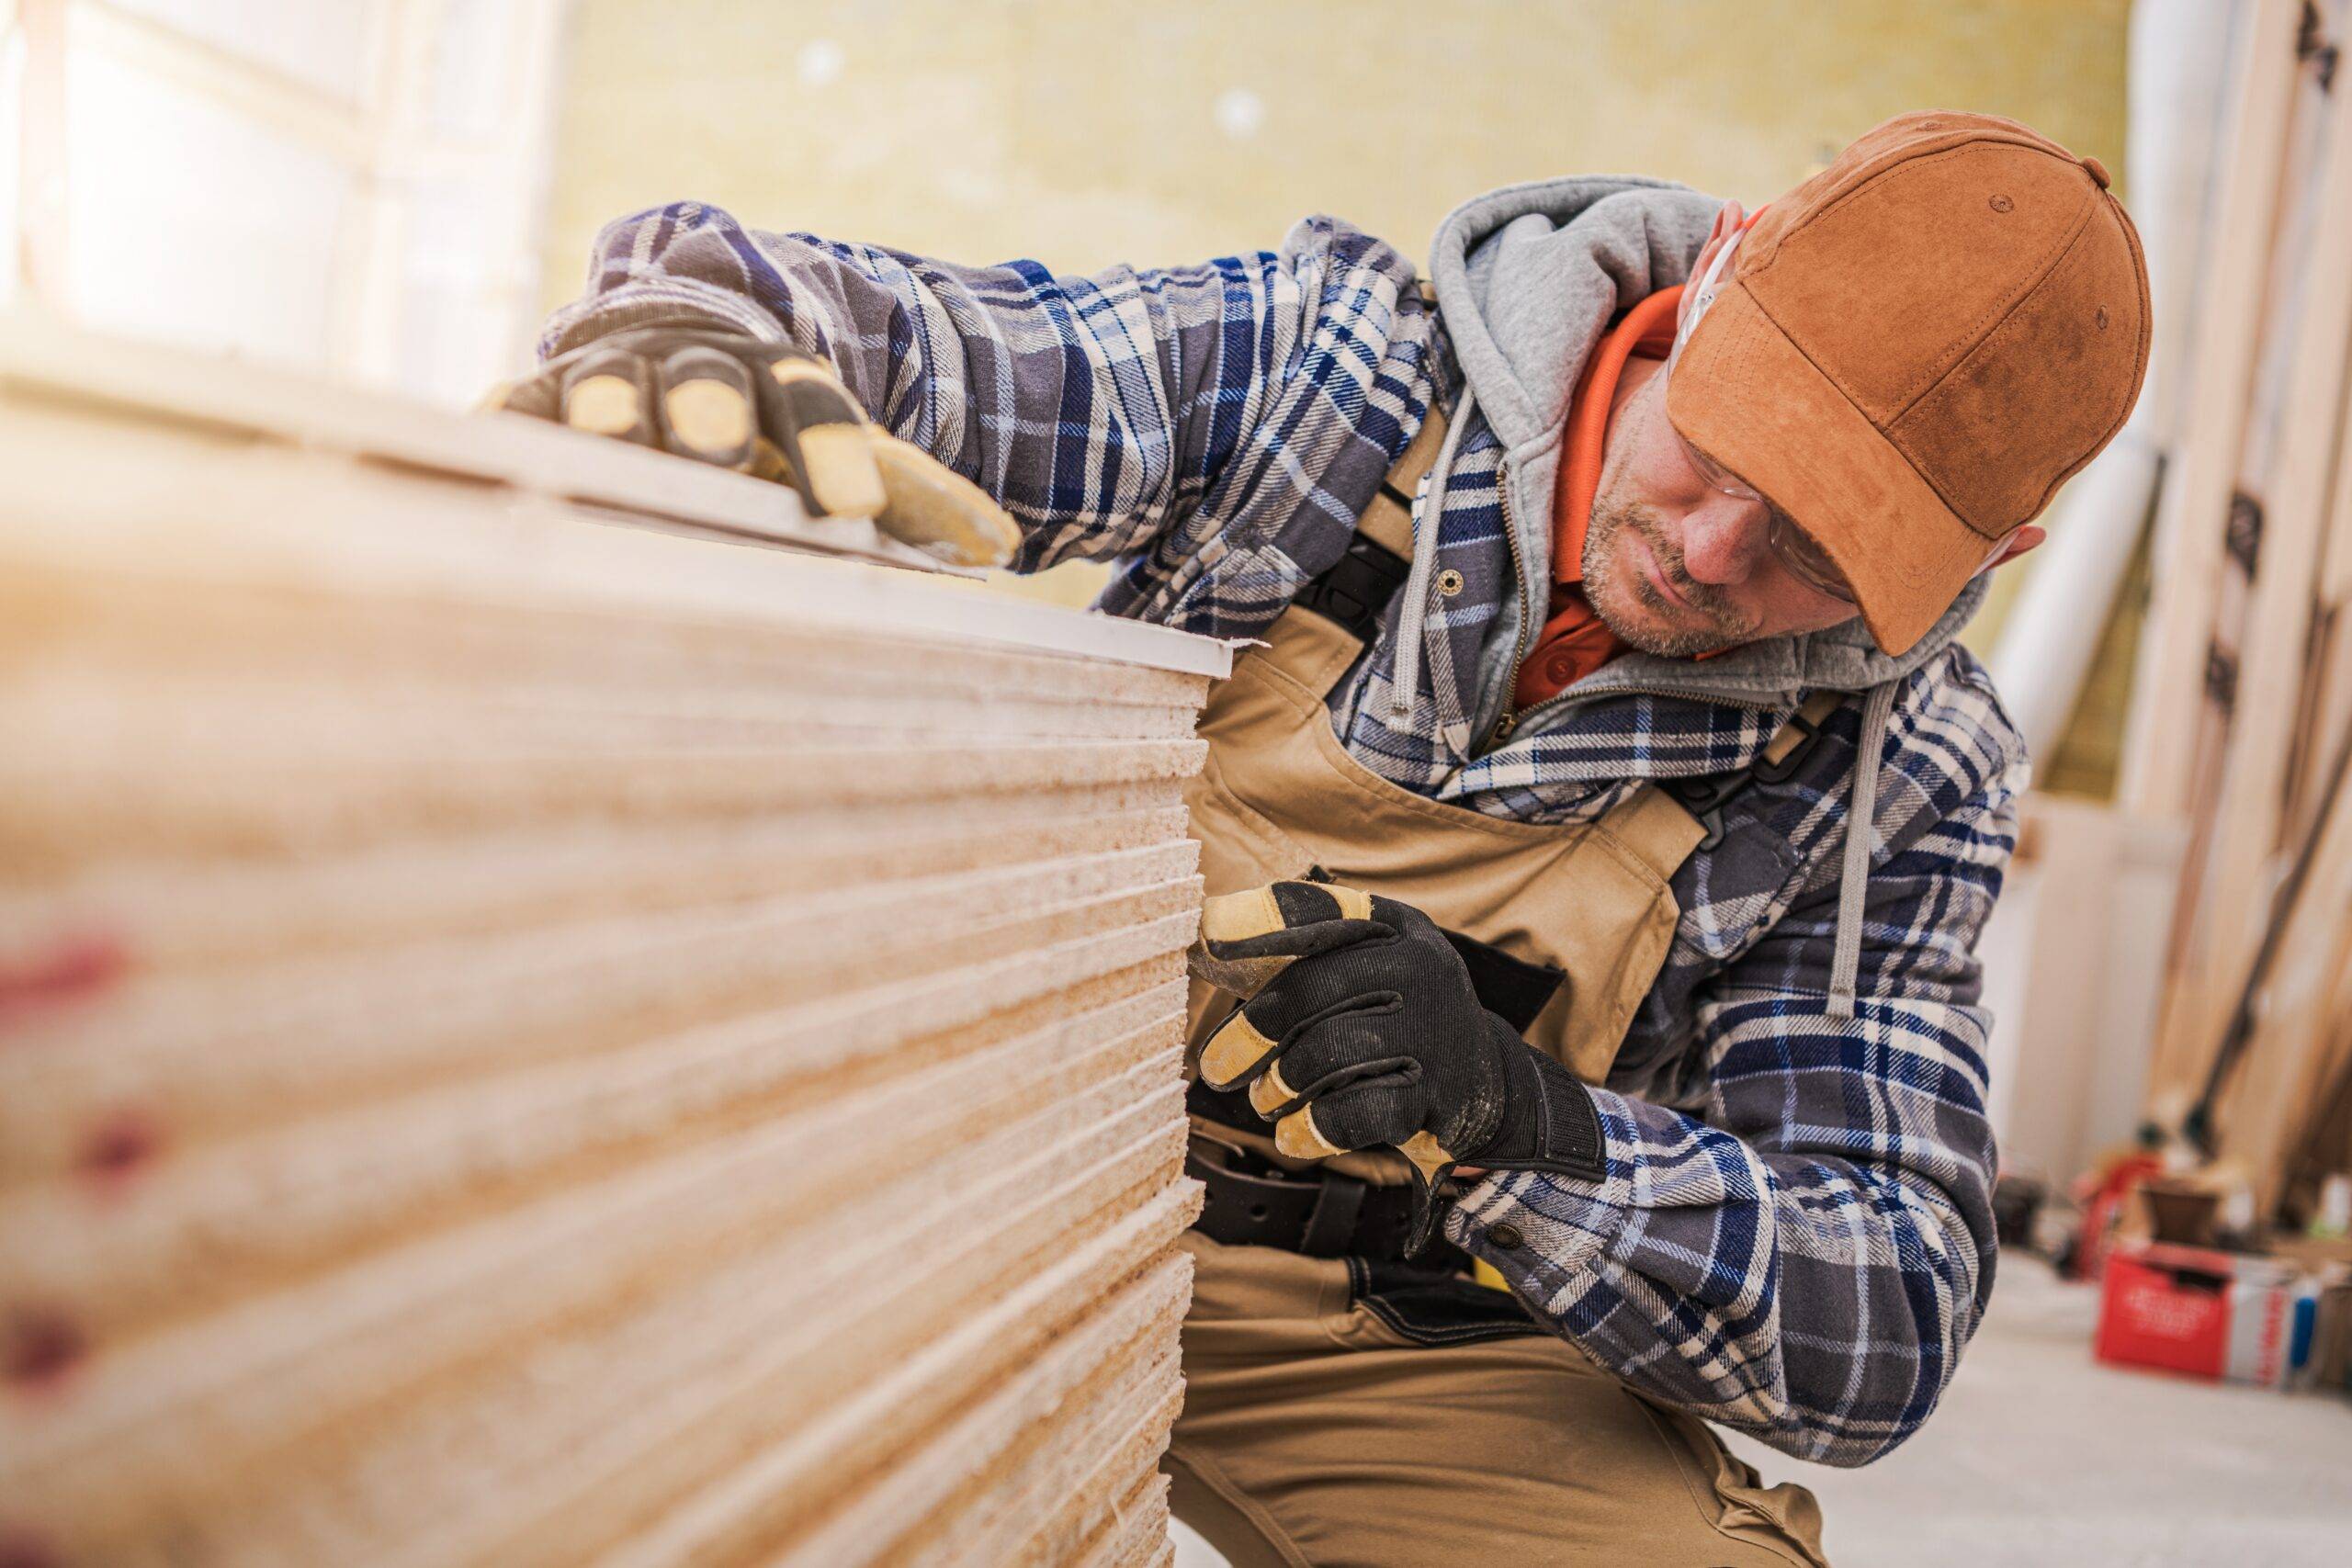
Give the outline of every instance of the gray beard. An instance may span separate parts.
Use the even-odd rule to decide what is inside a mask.
[[[1597,502],[1587,531],[1581,561],[1586,595],[1595,613],[1622,640],[1645,652],[1663,658],[1688,658],[1717,650],[1746,639],[1748,631],[1719,590],[1690,580],[1679,551],[1640,508]],[[1648,546],[1664,573],[1687,601],[1687,608],[1666,598],[1644,574],[1631,571],[1621,584],[1611,573],[1617,536],[1630,528]],[[1696,611],[1713,624],[1660,632],[1650,626],[1632,626],[1622,610],[1625,597],[1670,620],[1679,620]]]

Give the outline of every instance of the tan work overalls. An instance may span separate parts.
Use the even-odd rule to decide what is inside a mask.
[[[1188,1235],[1197,1267],[1194,1302],[1182,1333],[1186,1397],[1167,1459],[1177,1513],[1241,1568],[1335,1564],[1733,1564],[1820,1562],[1818,1508],[1803,1487],[1763,1488],[1700,1421],[1641,1399],[1565,1342],[1544,1334],[1430,1343],[1363,1303],[1364,1270],[1349,1261]],[[1539,827],[1412,795],[1346,755],[1325,700],[1363,649],[1354,636],[1316,612],[1294,606],[1211,695],[1201,724],[1210,757],[1187,795],[1210,896],[1323,869],[1335,880],[1416,905],[1442,924],[1566,976],[1526,1035],[1590,1081],[1601,1081],[1668,948],[1679,916],[1668,880],[1704,834],[1695,818],[1655,786],[1645,786],[1594,824]],[[1410,517],[1385,492],[1359,521],[1363,535],[1409,559]],[[1408,497],[1435,454],[1442,424],[1434,412],[1388,480]],[[1385,1151],[1330,1161],[1377,1183],[1402,1180],[1402,1157]],[[1196,982],[1191,1012],[1194,1050],[1226,1005]],[[1195,1134],[1271,1152],[1272,1141],[1195,1119]]]

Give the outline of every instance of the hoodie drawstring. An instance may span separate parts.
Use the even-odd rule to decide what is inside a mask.
[[[1898,682],[1892,679],[1871,688],[1865,700],[1851,789],[1843,859],[1827,1013],[1831,1019],[1849,1020],[1856,1016],[1858,974],[1871,857],[1875,842],[1875,814],[1883,750]]]
[[[1415,710],[1437,552],[1437,536],[1444,491],[1462,434],[1467,428],[1475,397],[1465,381],[1436,457],[1417,489],[1412,506],[1413,555],[1406,585],[1389,696],[1391,723],[1408,722]],[[1432,496],[1440,499],[1434,511],[1428,503]]]

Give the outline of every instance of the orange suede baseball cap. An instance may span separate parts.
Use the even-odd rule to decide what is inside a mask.
[[[1837,564],[1881,649],[1901,654],[1930,629],[1987,559],[2120,429],[2138,395],[2150,353],[2149,283],[2137,234],[2101,168],[2011,119],[1936,110],[1897,117],[1861,137],[1820,173],[1769,205],[1741,239],[1724,280],[1682,349],[1667,388],[1668,417],[1687,439],[1789,515]]]

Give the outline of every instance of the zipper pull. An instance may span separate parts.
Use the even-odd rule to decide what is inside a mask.
[[[1490,750],[1507,741],[1514,731],[1518,722],[1518,714],[1514,711],[1506,711],[1488,738],[1487,749]]]

